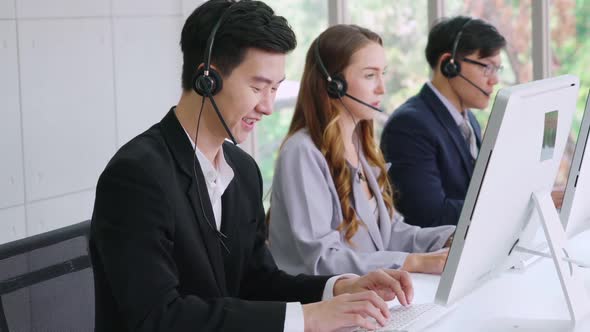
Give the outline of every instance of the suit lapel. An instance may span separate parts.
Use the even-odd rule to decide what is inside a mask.
[[[354,208],[358,215],[358,216],[363,222],[366,227],[369,234],[375,245],[378,250],[384,250],[383,240],[382,240],[380,231],[377,224],[378,220],[375,219],[374,212],[370,210],[368,203],[362,204],[361,201],[367,201],[366,195],[363,190],[356,175],[353,171],[352,180],[352,189],[354,201]],[[372,172],[365,160],[363,155],[361,152],[360,159],[361,164],[364,169],[367,178],[372,176],[368,173]],[[368,184],[375,197],[375,200],[379,189],[374,187],[370,181]],[[376,222],[371,222],[372,219]]]
[[[215,231],[216,227],[215,220],[203,173],[194,152],[190,142],[184,130],[177,119],[173,107],[160,123],[163,134],[167,142],[169,148],[179,168],[187,175],[189,180],[187,193],[187,198],[191,203],[204,245],[205,245],[211,266],[221,295],[226,295],[227,291],[226,288],[225,277],[221,247]]]
[[[377,228],[375,229],[379,235],[379,240],[381,243],[382,250],[384,250],[388,247],[391,240],[391,219],[388,211],[385,205],[382,192],[377,180],[381,173],[380,167],[369,165],[365,157],[361,155],[361,161],[365,167],[368,184],[374,195],[376,200],[378,212]]]
[[[473,169],[473,161],[468,146],[463,137],[457,125],[446,107],[430,87],[425,84],[420,92],[420,96],[428,106],[430,110],[435,116],[448,133],[453,143],[457,149],[460,155],[462,163],[467,174],[471,177]]]
[[[476,144],[478,148],[478,152],[481,147],[482,140],[481,133],[481,129],[479,124],[473,113],[469,112],[468,115],[470,123],[474,131],[476,138]]]
[[[224,266],[223,265],[222,248],[216,233],[216,229],[215,220],[210,200],[205,184],[205,180],[201,170],[197,163],[196,169],[197,171],[198,183],[193,177],[187,195],[192,203],[193,210],[205,244],[211,265],[213,269],[221,295],[226,295],[226,286]],[[202,184],[204,185],[197,185],[197,183]],[[202,201],[202,210],[201,208]]]

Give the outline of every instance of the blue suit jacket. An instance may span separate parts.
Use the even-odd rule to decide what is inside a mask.
[[[387,161],[392,163],[388,174],[396,191],[396,207],[404,216],[407,223],[424,227],[457,224],[476,161],[470,155],[469,148],[451,114],[429,86],[425,84],[418,95],[411,98],[394,112],[385,125],[381,140],[381,148]],[[473,114],[468,111],[468,117],[476,135],[477,146],[481,147],[481,129]]]

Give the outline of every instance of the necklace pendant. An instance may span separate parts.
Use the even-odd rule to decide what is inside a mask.
[[[365,181],[367,181],[365,175],[361,172],[359,171],[357,174],[359,183],[361,181],[367,182]]]

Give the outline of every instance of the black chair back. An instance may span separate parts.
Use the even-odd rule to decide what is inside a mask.
[[[55,331],[92,331],[94,327],[94,295],[93,278],[88,251],[88,239],[90,227],[90,220],[23,239],[0,245],[0,332]]]

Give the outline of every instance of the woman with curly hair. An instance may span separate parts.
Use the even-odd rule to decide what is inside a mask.
[[[374,139],[373,121],[385,90],[383,77],[386,65],[385,51],[380,36],[370,30],[354,25],[337,25],[327,29],[315,39],[307,53],[303,76],[293,118],[286,138],[281,147],[275,171],[269,215],[269,240],[271,251],[279,267],[290,273],[329,274],[352,273],[362,274],[378,268],[400,268],[410,272],[441,273],[448,253],[447,247],[455,226],[444,226],[424,229],[404,223],[403,218],[394,208],[394,191],[388,179],[386,163]]]

